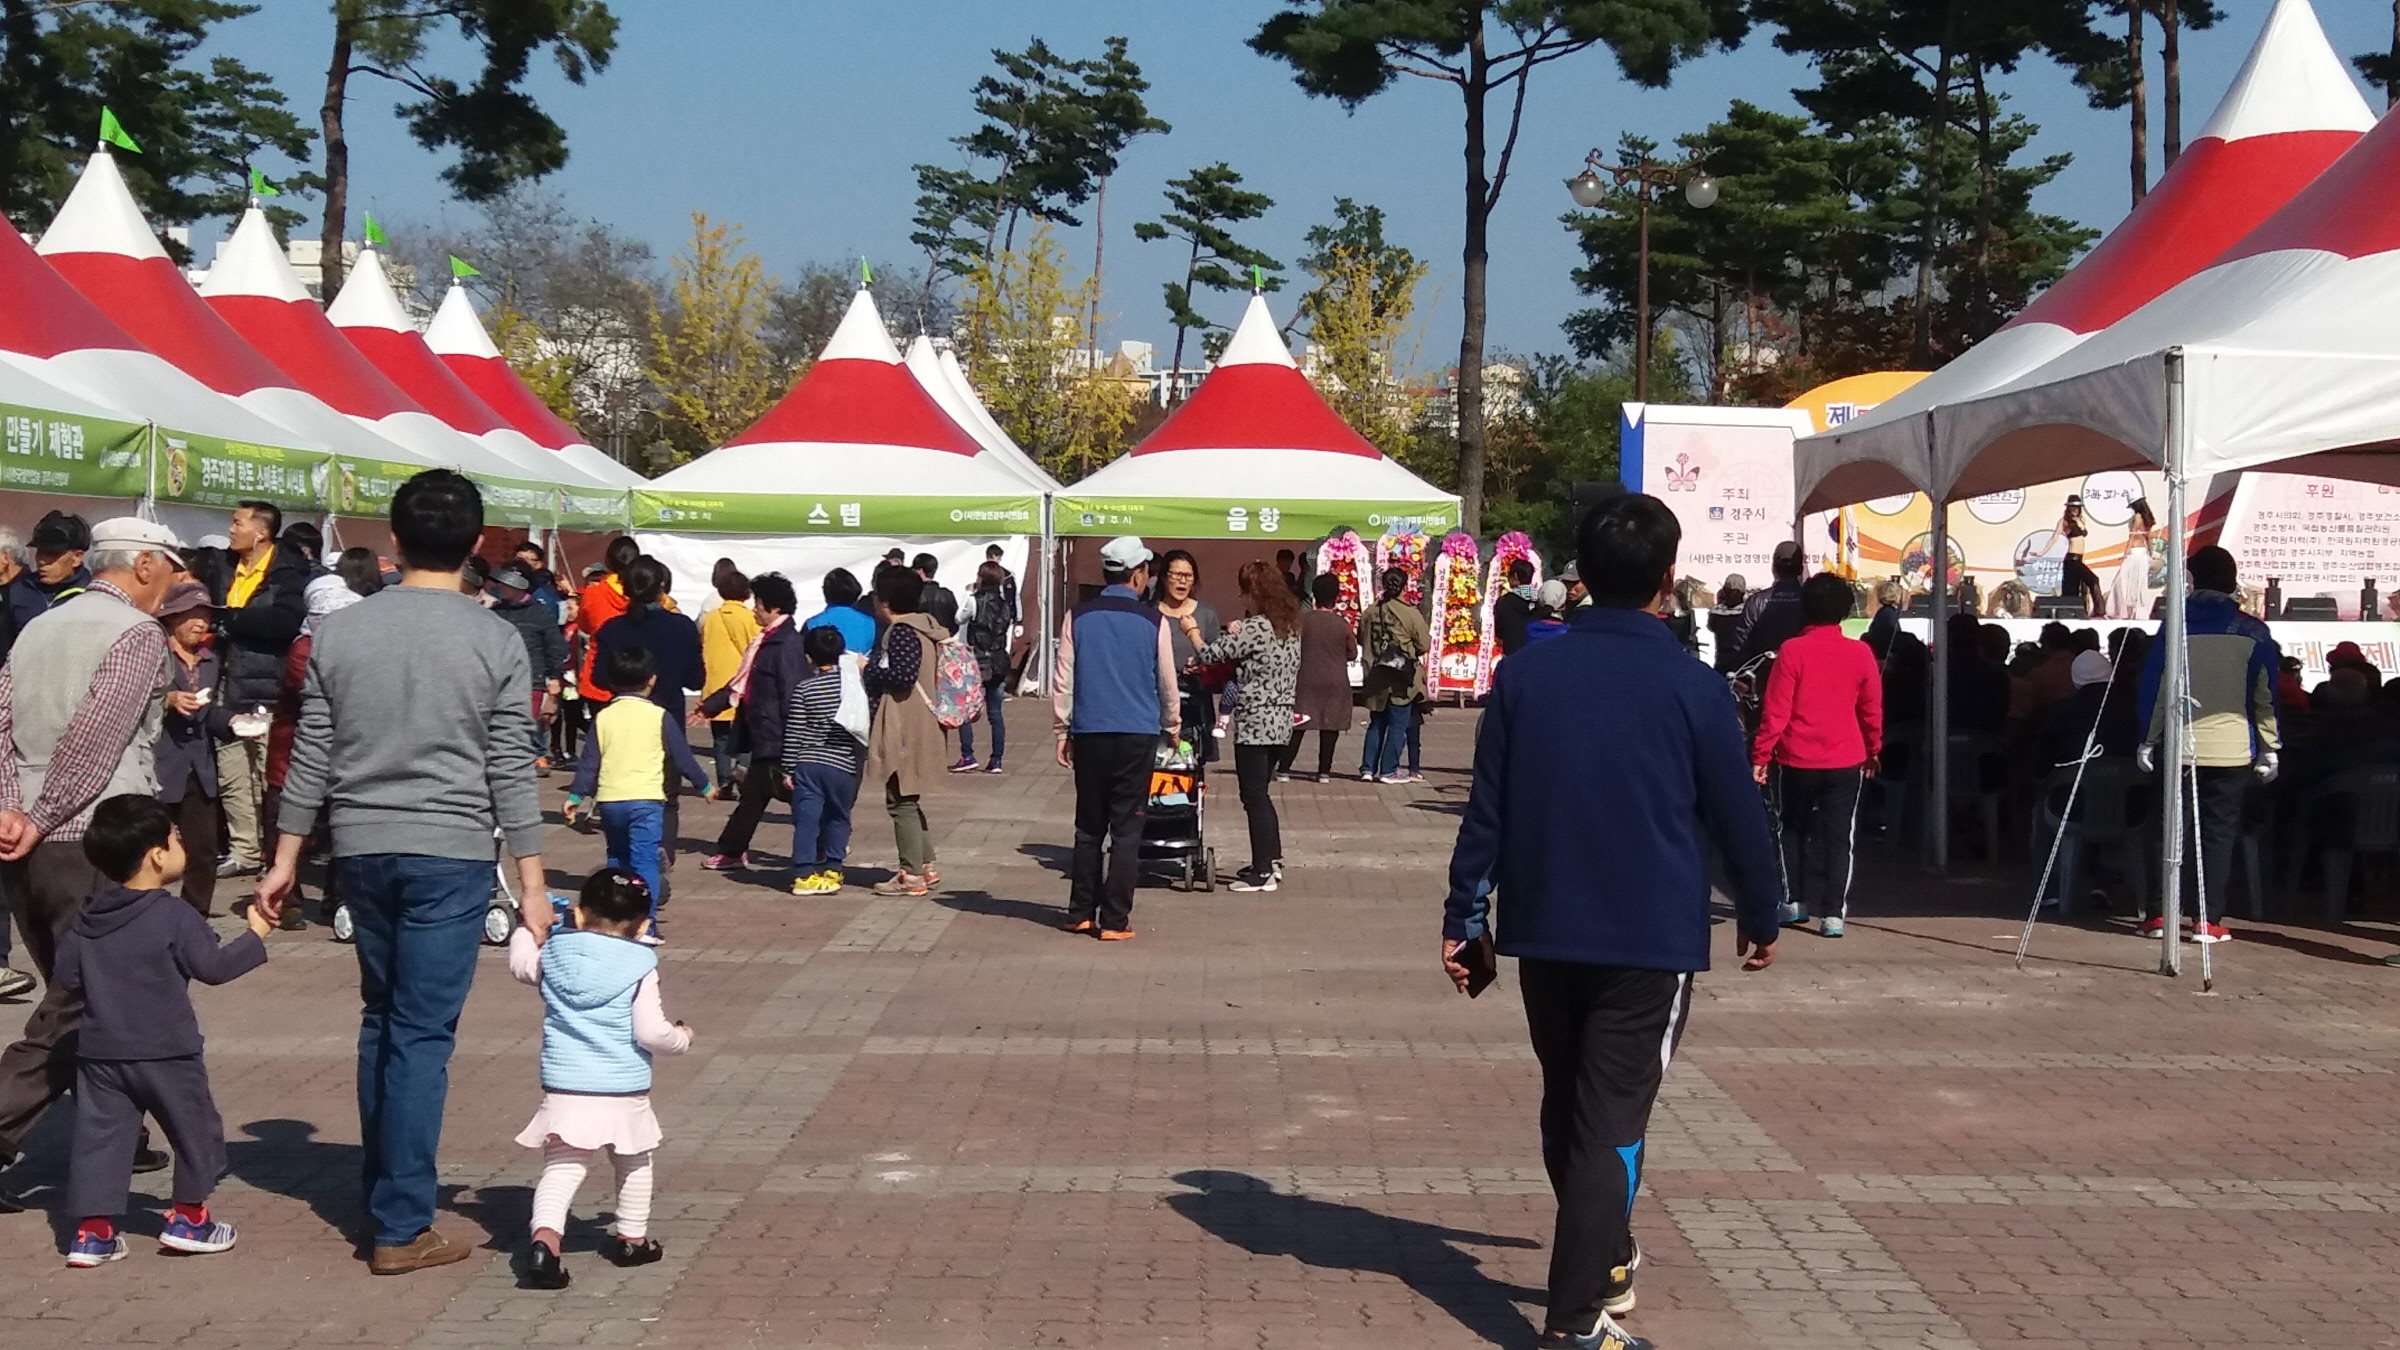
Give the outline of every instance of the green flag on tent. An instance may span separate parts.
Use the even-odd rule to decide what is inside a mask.
[[[1263,293],[1264,285],[1263,268],[1255,263],[1252,268],[1253,274],[1254,291]]]
[[[861,286],[867,286],[872,284],[872,275],[871,266],[867,259],[861,257],[860,266]]]
[[[365,242],[370,246],[388,246],[388,239],[380,225],[370,213],[364,213],[363,218],[363,230]]]
[[[281,195],[281,189],[264,176],[262,172],[254,166],[249,169],[250,190],[253,197],[266,198]]]
[[[101,110],[99,136],[104,144],[113,145],[136,154],[141,153],[140,146],[125,130],[111,109],[104,105]]]
[[[482,275],[480,270],[454,255],[450,255],[449,259],[450,267],[454,278],[463,279]]]

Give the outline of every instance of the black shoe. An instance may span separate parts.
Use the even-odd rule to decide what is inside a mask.
[[[526,1254],[524,1270],[519,1287],[543,1290],[559,1290],[569,1287],[571,1278],[560,1256],[543,1243],[535,1242],[530,1244]]]
[[[137,1174],[153,1173],[165,1170],[171,1166],[173,1161],[172,1156],[165,1150],[146,1147],[138,1148],[133,1161],[132,1171]]]
[[[598,1251],[602,1258],[621,1268],[629,1268],[656,1263],[663,1259],[663,1247],[655,1239],[647,1238],[630,1241],[612,1233],[603,1239]]]

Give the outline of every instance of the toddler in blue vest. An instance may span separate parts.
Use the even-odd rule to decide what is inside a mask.
[[[600,1248],[601,1257],[622,1268],[660,1261],[664,1249],[646,1233],[653,1191],[652,1154],[663,1136],[648,1097],[653,1053],[684,1053],[693,1038],[688,1026],[667,1020],[660,997],[656,951],[638,940],[652,909],[647,881],[623,868],[609,867],[591,876],[571,910],[572,925],[544,939],[522,926],[511,937],[510,970],[517,981],[539,987],[545,1006],[540,1064],[544,1095],[535,1116],[516,1138],[517,1144],[543,1149],[544,1169],[532,1203],[532,1233],[521,1283],[528,1288],[561,1289],[570,1281],[560,1253],[569,1207],[598,1151],[609,1151],[617,1180],[616,1224]]]

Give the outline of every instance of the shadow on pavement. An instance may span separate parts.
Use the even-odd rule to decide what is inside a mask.
[[[994,896],[984,890],[957,890],[936,894],[931,897],[936,903],[960,912],[995,916],[1025,921],[1047,928],[1055,928],[1064,921],[1066,914],[1064,906]]]
[[[1022,855],[1031,858],[1045,869],[1063,877],[1070,873],[1073,851],[1071,845],[1026,844],[1020,846],[1018,852]]]
[[[228,1173],[255,1189],[303,1201],[332,1230],[354,1245],[364,1257],[372,1226],[365,1210],[361,1179],[362,1151],[358,1144],[321,1141],[314,1123],[285,1118],[251,1121],[240,1128],[249,1137],[227,1141]],[[441,1226],[443,1212],[457,1214],[480,1229],[480,1246],[506,1246],[511,1238],[522,1238],[530,1211],[530,1187],[491,1188],[476,1193],[473,1202],[460,1202],[468,1187],[445,1183],[438,1190],[436,1225]]]
[[[1384,1215],[1365,1208],[1277,1192],[1263,1179],[1235,1171],[1197,1170],[1180,1173],[1173,1179],[1191,1191],[1166,1197],[1168,1207],[1216,1237],[1260,1256],[1290,1256],[1311,1267],[1391,1275],[1487,1342],[1504,1346],[1531,1345],[1537,1331],[1516,1305],[1521,1302],[1542,1304],[1546,1293],[1495,1280],[1482,1270],[1480,1262],[1453,1244],[1464,1244],[1530,1249],[1541,1245],[1528,1239],[1473,1232]]]

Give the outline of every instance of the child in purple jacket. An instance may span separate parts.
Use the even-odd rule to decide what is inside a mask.
[[[58,986],[83,998],[76,1115],[66,1200],[80,1222],[66,1259],[70,1267],[91,1267],[125,1258],[128,1248],[114,1221],[125,1211],[141,1118],[148,1114],[162,1125],[174,1151],[173,1208],[160,1236],[162,1249],[196,1255],[226,1251],[237,1241],[234,1225],[211,1219],[206,1202],[227,1168],[224,1134],[203,1064],[203,1040],[188,992],[189,980],[221,985],[265,963],[268,920],[255,905],[247,913],[249,932],[221,946],[203,918],[171,890],[186,870],[187,855],[168,808],[150,797],[125,793],[99,802],[82,844],[88,859],[111,883],[90,896],[57,951],[54,969]]]

